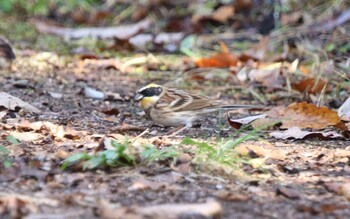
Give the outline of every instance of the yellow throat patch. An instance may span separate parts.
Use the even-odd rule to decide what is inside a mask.
[[[151,97],[143,97],[141,101],[140,102],[141,107],[145,110],[151,107],[159,100],[159,96],[153,96]]]

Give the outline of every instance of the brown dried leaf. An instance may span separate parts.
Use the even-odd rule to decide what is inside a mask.
[[[102,110],[103,113],[107,115],[113,115],[117,116],[120,112],[118,108],[109,108],[111,109],[106,109]]]
[[[284,80],[282,80],[281,74],[282,68],[282,64],[280,63],[274,63],[269,65],[262,68],[257,69],[253,69],[250,71],[248,76],[251,81],[255,81],[260,83],[265,86],[271,88],[279,88],[283,86]]]
[[[300,197],[300,191],[296,191],[298,190],[282,187],[281,187],[277,189],[276,194],[278,195],[282,195],[287,198],[292,199],[299,199]]]
[[[4,92],[0,92],[0,106],[2,106],[6,108],[11,110],[15,110],[18,107],[23,109],[26,111],[34,113],[40,113],[41,111],[37,108],[28,103],[25,102],[20,99],[9,94]]]
[[[317,94],[321,92],[325,85],[326,87],[326,81],[322,79],[316,80],[313,78],[306,78],[292,85],[293,89],[297,90],[301,92],[306,92],[310,94]]]
[[[279,139],[308,139],[312,138],[327,139],[327,140],[332,139],[336,139],[343,138],[345,137],[341,135],[334,131],[322,132],[317,132],[303,131],[298,127],[292,127],[282,132],[278,131],[272,132],[271,131],[270,136]]]
[[[209,17],[212,19],[219,22],[223,23],[225,22],[234,15],[235,9],[232,5],[224,5],[220,7]]]
[[[195,63],[196,63],[197,67],[204,68],[214,67],[223,68],[234,66],[236,66],[238,61],[238,58],[234,55],[230,53],[224,53],[226,52],[222,53],[215,54],[210,57],[206,58],[202,58],[198,59]]]
[[[286,152],[280,150],[272,145],[262,145],[244,144],[240,144],[234,148],[234,151],[242,155],[246,156],[254,154],[255,157],[261,157],[274,159],[279,160],[284,160],[286,157]]]
[[[214,11],[212,14],[196,15],[193,16],[192,21],[195,24],[197,24],[201,22],[209,21],[213,21],[221,23],[224,23],[234,15],[235,9],[233,5],[223,5]]]
[[[216,217],[220,216],[222,212],[222,208],[220,203],[214,200],[210,200],[205,203],[195,204],[184,203],[174,204],[167,204],[157,205],[145,207],[140,207],[136,206],[117,208],[113,204],[106,201],[101,201],[99,207],[99,212],[101,217],[107,219],[111,218],[116,219],[139,219],[143,218],[164,219],[170,219],[177,218],[181,215],[193,214],[197,214],[206,217]]]
[[[264,114],[260,114],[262,115],[256,115],[243,118],[237,119],[231,119],[228,114],[228,121],[232,128],[239,129],[241,126],[249,124],[253,122],[258,119],[266,118],[266,115]]]
[[[51,123],[52,122],[42,121],[34,122],[32,123],[26,120],[25,120],[17,124],[16,125],[16,129],[19,131],[31,131],[31,130],[43,132],[47,131],[48,132],[57,138],[62,139],[64,138],[76,140],[74,139],[80,139],[82,135],[86,135],[84,131],[77,131],[72,128],[58,125]]]
[[[313,104],[308,103],[304,102],[294,103],[290,105],[286,108],[279,112],[279,118],[282,122],[281,128],[290,128],[296,126],[300,128],[307,128],[322,129],[340,123],[340,119],[337,112],[331,110],[326,107],[322,106],[323,107],[318,107]]]

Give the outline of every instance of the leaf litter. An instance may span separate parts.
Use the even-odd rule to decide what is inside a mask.
[[[119,215],[133,218],[212,217],[232,218],[271,217],[291,215],[295,218],[309,218],[321,216],[342,217],[349,215],[348,191],[349,155],[348,141],[334,139],[339,131],[338,125],[343,124],[347,114],[346,105],[337,112],[331,109],[331,99],[346,99],[344,95],[349,89],[329,75],[318,75],[317,68],[321,65],[315,57],[316,68],[303,65],[308,61],[308,56],[293,46],[293,40],[287,37],[283,52],[272,59],[270,53],[277,53],[271,42],[263,38],[250,55],[246,51],[240,52],[228,42],[222,51],[206,58],[199,59],[206,68],[223,68],[230,76],[215,82],[207,75],[200,81],[191,80],[192,88],[199,92],[210,91],[232,102],[258,103],[289,107],[278,107],[263,115],[236,121],[228,117],[229,122],[236,128],[243,127],[239,131],[227,129],[215,130],[215,117],[209,117],[200,122],[202,130],[195,128],[185,133],[192,138],[179,144],[179,139],[160,136],[168,130],[162,127],[154,127],[140,115],[138,109],[131,100],[133,92],[150,80],[163,82],[175,73],[162,70],[169,69],[182,71],[187,68],[193,68],[196,61],[174,57],[170,61],[183,60],[181,68],[163,64],[147,65],[144,58],[139,62],[129,62],[113,57],[109,60],[97,55],[79,62],[73,58],[66,62],[54,55],[46,53],[27,59],[20,56],[21,62],[14,64],[13,72],[0,77],[3,90],[40,108],[39,113],[25,114],[15,109],[2,108],[0,145],[10,151],[11,169],[0,168],[2,185],[6,186],[6,193],[11,196],[21,191],[33,198],[45,196],[59,206],[29,200],[27,206],[23,204],[23,196],[9,204],[5,201],[0,204],[1,214],[6,216],[49,217],[53,211],[68,217],[96,217],[115,218]],[[235,1],[234,4],[216,5],[209,17],[234,29],[247,23],[239,20],[243,10],[256,10],[252,1]],[[98,88],[117,94],[109,98],[106,92],[102,98],[87,98],[80,92],[86,87]],[[160,49],[169,52],[176,46],[183,35],[162,35],[157,43],[171,45]],[[65,159],[74,163],[82,159],[90,161],[84,168],[92,170],[82,172],[84,164],[64,171],[60,169]],[[127,159],[130,154],[136,156],[136,164],[115,165],[119,158]],[[8,82],[19,79],[30,79],[30,86],[8,86]],[[283,140],[270,138],[270,128],[282,135]],[[50,26],[71,38],[70,29]],[[223,136],[230,136],[227,141],[220,141],[207,136],[217,136],[216,132]],[[220,44],[221,33],[214,34],[215,43],[206,45],[210,47]],[[209,30],[205,25],[211,22],[203,18],[202,30]],[[167,10],[167,5],[160,2],[154,2],[162,6],[156,8]],[[138,35],[133,32],[125,38],[129,41]],[[6,140],[9,136],[19,139],[20,143]],[[344,62],[335,64],[334,69],[348,65]],[[247,123],[259,130],[247,131]],[[49,92],[61,93],[60,98],[53,97]],[[294,77],[301,72],[306,74],[294,81]],[[296,66],[295,58],[300,58],[302,64]],[[339,90],[337,98],[333,92],[337,86]],[[306,140],[316,134],[318,139]],[[232,116],[239,114],[249,112],[233,112]],[[149,34],[142,27],[139,32]],[[115,150],[112,139],[120,150]],[[298,16],[289,23],[295,23]],[[191,209],[193,215],[186,215]],[[144,132],[147,127],[152,132]],[[269,126],[268,130],[259,128]],[[30,166],[30,171],[23,167]],[[218,200],[207,200],[214,197]],[[141,43],[142,48],[148,47]],[[42,83],[43,77],[47,83]]]

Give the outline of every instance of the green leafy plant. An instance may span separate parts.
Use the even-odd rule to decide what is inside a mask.
[[[55,8],[57,10],[64,13],[73,11],[78,8],[82,8],[88,10],[88,11],[94,9],[94,5],[95,6],[99,4],[103,4],[97,0],[69,0],[65,1],[59,0],[39,0],[33,1],[11,0],[0,0],[0,11],[7,13],[20,12],[24,12],[29,15],[48,15],[51,8]]]
[[[195,145],[197,148],[195,154],[196,154],[195,158],[195,162],[202,162],[211,160],[212,161],[218,162],[223,164],[232,165],[239,163],[249,163],[248,158],[242,158],[234,151],[232,149],[239,144],[244,141],[258,138],[255,129],[252,133],[245,135],[234,140],[232,139],[221,139],[214,145],[204,142],[200,142],[187,137],[182,140],[180,144],[189,145]]]
[[[0,146],[0,161],[1,161],[0,163],[5,167],[11,167],[12,165],[12,163],[9,156],[10,152],[6,147],[2,146]]]
[[[154,145],[148,144],[150,145],[145,145],[145,149],[140,154],[142,159],[149,163],[156,161],[162,161],[170,158],[174,158],[178,156],[179,153],[178,152],[175,147],[176,146],[167,147],[163,149],[157,149]]]
[[[10,156],[10,151],[4,146],[0,145],[0,164],[5,167],[10,167],[12,166],[12,162]],[[12,144],[18,144],[20,143],[18,139],[17,139],[11,135],[8,135],[6,138],[7,141]]]
[[[11,135],[8,135],[6,138],[7,141],[12,144],[19,144],[20,143],[18,139],[17,139]]]
[[[90,155],[86,153],[78,153],[71,156],[65,159],[61,168],[64,170],[73,165],[80,162],[83,162],[83,170],[90,169],[95,169],[97,168],[108,167],[127,166],[135,164],[135,157],[132,155],[127,153],[128,145],[127,141],[121,144],[113,140],[112,139],[111,143],[114,149],[105,150],[97,153],[93,155]]]

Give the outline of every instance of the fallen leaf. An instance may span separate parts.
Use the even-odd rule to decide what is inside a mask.
[[[205,68],[213,67],[224,68],[234,66],[236,66],[238,61],[238,57],[230,53],[227,47],[224,43],[221,42],[221,47],[223,51],[222,53],[218,53],[211,56],[212,57],[205,58],[201,58],[195,61],[195,64],[198,66],[196,67]]]
[[[251,81],[254,81],[260,83],[265,86],[271,88],[279,88],[283,87],[284,81],[281,76],[282,67],[282,63],[274,63],[258,69],[253,69],[249,72],[248,76]]]
[[[333,212],[337,210],[347,209],[348,207],[347,205],[343,205],[331,204],[323,204],[319,207],[321,208],[321,212],[327,214]]]
[[[184,37],[184,33],[178,32],[180,33],[160,33],[157,35],[156,35],[154,39],[154,43],[159,44],[176,44],[180,43],[180,42],[183,38]]]
[[[306,92],[310,94],[319,94],[326,85],[326,81],[322,79],[317,80],[313,78],[306,78],[292,85],[292,88],[301,92]]]
[[[350,183],[345,183],[341,185],[339,190],[338,193],[338,194],[343,196],[344,197],[349,201],[350,201]]]
[[[258,44],[255,45],[250,49],[243,52],[242,53],[239,58],[240,60],[241,61],[247,64],[249,60],[251,60],[255,62],[264,59],[265,55],[269,50],[269,47],[271,38],[268,34],[267,36],[262,36]],[[260,63],[256,63],[260,65],[262,64]]]
[[[249,200],[249,196],[236,192],[229,191],[223,190],[218,192],[217,191],[216,196],[219,198],[226,201],[239,202],[244,202]]]
[[[285,152],[282,150],[280,150],[272,145],[263,145],[245,144],[240,144],[234,148],[234,151],[244,156],[248,156],[254,153],[255,157],[261,157],[274,159],[279,160],[284,160],[286,157],[286,152]]]
[[[337,113],[331,110],[324,106],[318,107],[313,104],[308,103],[304,102],[294,103],[290,105],[286,108],[279,112],[278,119],[280,119],[282,123],[281,128],[289,128],[293,127],[306,128],[322,129],[340,123],[340,119]]]
[[[114,128],[113,129],[112,131],[115,131],[123,134],[123,133],[131,131],[145,131],[146,129],[146,128],[138,126],[128,124],[125,123],[121,124],[121,125]]]
[[[119,60],[119,59],[114,58],[104,59],[94,59],[88,58],[90,59],[84,59],[79,62],[78,63],[78,68],[82,70],[80,71],[87,69],[114,69],[118,70],[120,69],[122,64]]]
[[[214,11],[210,18],[216,21],[223,23],[225,22],[234,15],[235,10],[234,6],[230,5],[223,5]]]
[[[292,26],[295,25],[300,24],[302,20],[303,16],[303,12],[299,11],[295,11],[297,12],[293,12],[288,14],[282,14],[281,19],[281,24],[286,25]]]
[[[184,175],[191,174],[189,173],[193,172],[193,165],[192,167],[191,163],[182,163],[180,164],[179,164],[175,166],[176,165],[171,165],[171,169]]]
[[[234,15],[235,9],[233,5],[224,5],[218,8],[210,14],[207,12],[203,14],[197,14],[193,15],[192,19],[192,23],[196,25],[197,25],[201,22],[209,21],[213,21],[221,23],[223,23],[227,21]]]
[[[348,97],[344,103],[339,107],[338,111],[338,115],[341,119],[346,121],[350,121],[350,97]]]
[[[341,135],[334,131],[320,132],[322,131],[317,132],[305,131],[302,130],[298,127],[292,127],[284,131],[278,131],[272,132],[271,131],[270,136],[278,139],[309,139],[313,138],[324,139],[342,139],[345,137]]]
[[[201,58],[195,62],[197,66],[197,67],[204,68],[214,67],[223,68],[234,66],[236,66],[238,61],[237,57],[235,55],[228,53],[219,53],[207,58]]]
[[[68,127],[65,127],[51,123],[46,121],[30,122],[28,120],[24,120],[19,123],[15,124],[17,131],[23,131],[25,132],[34,130],[35,131],[46,132],[44,131],[48,132],[57,138],[62,139],[66,138],[68,139],[72,139],[74,140],[82,138],[80,137],[86,134],[84,131],[77,131],[72,128]]]
[[[102,110],[103,113],[107,115],[113,115],[117,116],[120,112],[118,108],[110,108],[112,109],[108,109]]]
[[[214,200],[210,200],[205,203],[195,204],[186,203],[170,204],[166,204],[143,207],[134,206],[128,207],[122,207],[116,208],[113,204],[106,201],[100,200],[99,210],[100,216],[107,219],[112,218],[117,219],[121,218],[126,219],[139,219],[143,218],[164,219],[173,219],[177,218],[181,215],[189,215],[193,214],[208,218],[213,217],[219,217],[222,213],[222,207],[220,203]]]
[[[109,39],[107,38],[114,39],[127,40],[144,30],[150,28],[151,24],[151,20],[144,20],[134,24],[121,26],[117,27],[96,27],[73,29],[75,28],[68,28],[51,25],[45,22],[36,20],[34,24],[36,28],[39,32],[46,33],[59,36],[68,39],[77,39],[82,38],[89,37],[97,39]]]
[[[12,131],[14,132],[10,132],[10,135],[17,139],[21,141],[34,141],[44,137],[44,136],[38,133],[28,132],[24,132]]]
[[[13,51],[9,42],[5,37],[1,36],[0,37],[0,58],[4,58],[8,60],[12,60],[16,58],[16,57]]]
[[[21,108],[26,111],[34,113],[40,113],[41,111],[35,107],[30,104],[25,102],[20,99],[9,94],[4,92],[0,92],[0,106],[2,106],[6,108],[6,109],[15,110],[16,110],[17,107]]]
[[[105,94],[104,93],[93,88],[85,86],[87,87],[84,88],[84,92],[85,96],[90,98],[97,99],[103,99],[105,98]]]
[[[139,180],[135,180],[129,188],[128,186],[128,190],[131,191],[142,191],[150,189],[156,191],[169,185],[168,184],[167,182],[162,182],[152,181],[145,179],[137,179]]]
[[[147,49],[147,45],[153,42],[153,40],[154,36],[151,34],[139,34],[135,36],[134,36],[129,39],[129,43],[134,46],[134,47],[143,49]]]
[[[281,195],[287,198],[292,199],[299,199],[300,197],[300,191],[298,191],[294,189],[283,187],[281,187],[277,189],[276,192],[277,195]]]
[[[1,119],[6,116],[8,112],[6,111],[0,111],[0,119]]]
[[[63,98],[63,94],[61,93],[52,92],[48,92],[51,97],[57,99],[62,99]]]
[[[229,115],[228,116],[228,121],[231,126],[232,127],[236,129],[242,128],[241,127],[241,126],[249,124],[258,119],[266,118],[266,114],[262,114],[260,115],[256,115],[243,118],[237,119],[231,119]]]

